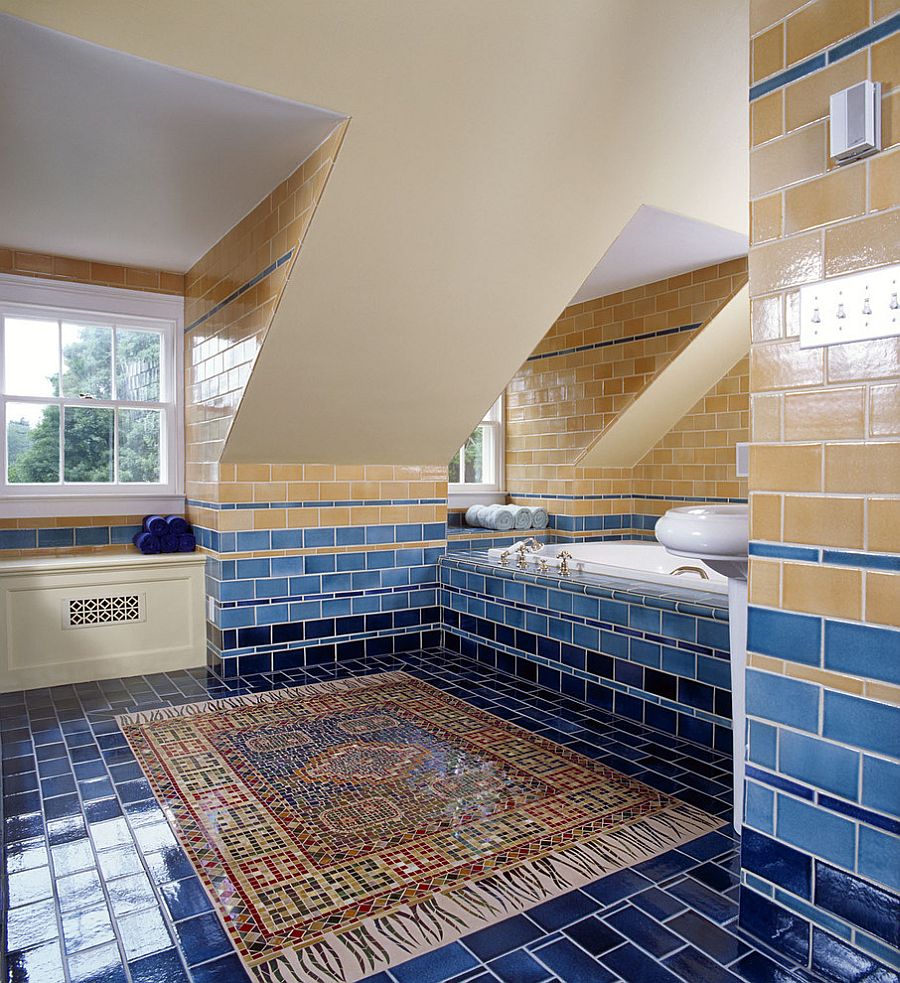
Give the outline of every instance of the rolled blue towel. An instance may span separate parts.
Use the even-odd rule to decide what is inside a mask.
[[[532,516],[531,514],[532,525],[534,529],[542,530],[547,528],[549,523],[549,518],[546,510],[540,507],[530,509]]]
[[[505,507],[512,512],[514,519],[514,528],[517,530],[526,530],[532,527],[532,511],[530,508],[516,505],[509,505]]]
[[[177,552],[182,553],[194,552],[196,548],[196,541],[195,536],[191,533],[183,533],[178,538],[178,547]]]
[[[143,530],[153,535],[158,536],[165,534],[168,530],[166,519],[159,515],[149,515],[144,517],[143,522]]]
[[[468,511],[472,511],[475,526],[483,528],[490,528],[488,517],[489,506],[481,505],[476,505],[466,512],[468,517]]]
[[[151,533],[142,530],[133,537],[133,544],[142,554],[149,555],[157,554],[161,552],[161,545],[159,537]]]
[[[490,523],[489,528],[502,532],[509,532],[514,528],[515,520],[513,513],[503,506],[497,505],[493,505],[488,508],[486,516],[487,521]]]
[[[167,527],[167,532],[174,535],[179,536],[189,532],[189,526],[186,520],[181,515],[168,515],[165,520]]]
[[[178,552],[179,542],[179,536],[170,533],[166,533],[159,537],[160,545],[160,552],[165,553],[173,553]]]
[[[482,507],[478,505],[473,505],[466,510],[465,517],[466,524],[471,527],[476,527],[480,525],[478,518],[480,510]]]

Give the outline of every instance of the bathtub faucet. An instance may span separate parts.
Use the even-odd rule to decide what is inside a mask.
[[[523,570],[527,569],[527,561],[526,557],[528,550],[527,543],[523,543],[517,547],[516,552],[518,556],[517,561],[517,565],[518,569]]]
[[[522,547],[533,552],[539,552],[542,548],[542,544],[532,537],[522,543]]]
[[[572,554],[564,550],[556,555],[560,562],[559,568],[559,572],[561,576],[565,577],[569,576],[568,560],[573,559]]]

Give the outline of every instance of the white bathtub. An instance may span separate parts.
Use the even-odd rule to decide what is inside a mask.
[[[714,571],[699,560],[680,558],[669,553],[658,543],[639,541],[596,542],[595,543],[551,544],[542,546],[540,550],[526,553],[527,573],[555,573],[560,564],[558,554],[564,550],[573,557],[568,562],[570,572],[609,576],[682,588],[686,587],[716,593],[727,594],[727,579]],[[518,543],[510,547],[489,549],[491,561],[500,565],[502,555],[508,551],[506,566],[517,570],[518,554],[515,549]]]

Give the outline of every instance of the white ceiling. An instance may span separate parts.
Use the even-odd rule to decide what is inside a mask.
[[[578,303],[708,266],[746,255],[748,251],[748,236],[739,233],[644,204],[635,213],[612,243],[600,261],[586,279],[570,303]]]
[[[157,64],[0,14],[0,217],[0,246],[183,272],[310,154],[343,117],[336,113]]]

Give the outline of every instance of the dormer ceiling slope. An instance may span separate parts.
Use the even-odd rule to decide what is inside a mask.
[[[0,9],[141,57],[310,105],[338,107],[352,118],[341,153],[256,363],[226,445],[225,461],[393,463],[444,463],[573,296],[633,214],[644,204],[747,235],[746,0],[598,0],[461,2],[272,0],[264,5],[238,0],[157,0],[153,5],[130,0],[0,0]]]

